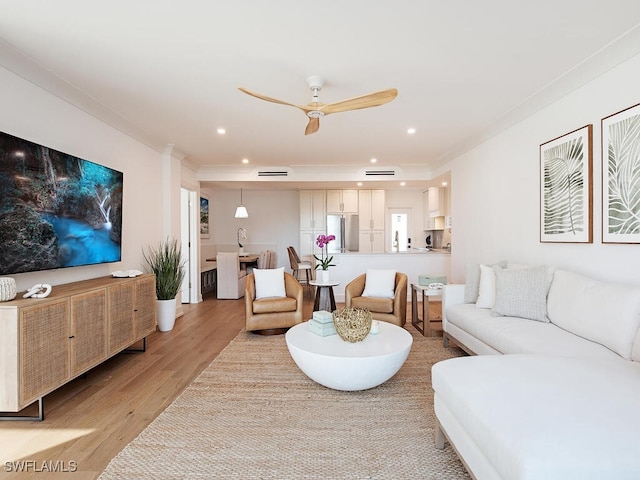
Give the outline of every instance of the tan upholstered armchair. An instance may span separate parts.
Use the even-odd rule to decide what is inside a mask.
[[[373,319],[387,322],[403,327],[406,322],[407,286],[407,275],[396,271],[395,280],[395,298],[362,297],[365,288],[366,276],[365,274],[359,276],[349,283],[345,288],[345,307],[351,307],[366,308],[371,312]]]
[[[284,277],[286,297],[275,297],[256,299],[255,275],[251,274],[247,276],[245,295],[246,325],[246,331],[253,331],[264,334],[277,334],[284,333],[288,328],[303,322],[303,287],[290,273],[284,272]]]

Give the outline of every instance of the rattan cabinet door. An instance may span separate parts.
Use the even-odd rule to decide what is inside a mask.
[[[109,355],[117,353],[135,342],[134,319],[136,281],[130,281],[122,284],[111,286],[108,289],[108,332],[109,340],[108,349]]]
[[[82,294],[71,296],[71,367],[73,377],[99,364],[107,358],[107,329],[106,306],[106,289],[99,289]]]
[[[38,305],[21,308],[19,317],[20,359],[20,405],[26,405],[50,392],[70,379],[69,330],[69,302],[67,297],[59,300]]]
[[[155,277],[151,275],[139,279],[136,283],[135,330],[135,338],[139,339],[153,333],[156,329],[155,304]]]

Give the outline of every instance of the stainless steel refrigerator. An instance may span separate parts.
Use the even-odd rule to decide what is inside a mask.
[[[359,219],[358,215],[327,215],[327,235],[335,235],[336,241],[328,243],[328,253],[358,252],[359,248]]]

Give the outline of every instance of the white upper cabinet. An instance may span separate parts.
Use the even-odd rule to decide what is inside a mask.
[[[358,190],[326,190],[327,213],[331,214],[352,213],[358,213]]]
[[[445,188],[435,187],[430,187],[428,190],[428,195],[429,215],[432,217],[444,216],[446,212],[446,200],[445,196],[446,190]]]
[[[359,202],[359,251],[363,253],[384,253],[384,230],[385,208],[385,190],[358,190]]]
[[[385,208],[385,190],[358,190],[359,200],[359,214],[360,230],[384,230]]]
[[[311,230],[316,231],[321,230],[325,230],[326,226],[326,195],[324,190],[302,190],[300,193],[300,230]]]

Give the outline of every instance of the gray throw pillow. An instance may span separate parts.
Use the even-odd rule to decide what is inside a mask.
[[[465,266],[465,280],[464,303],[476,303],[478,298],[480,281],[481,276],[479,264],[473,264]],[[507,265],[507,261],[505,260],[494,264],[490,266],[497,266],[504,269]]]
[[[510,269],[494,268],[496,289],[495,296],[495,302],[490,314],[496,316],[508,316],[524,318],[548,323],[547,310],[547,297],[553,274],[553,268],[544,266]]]

